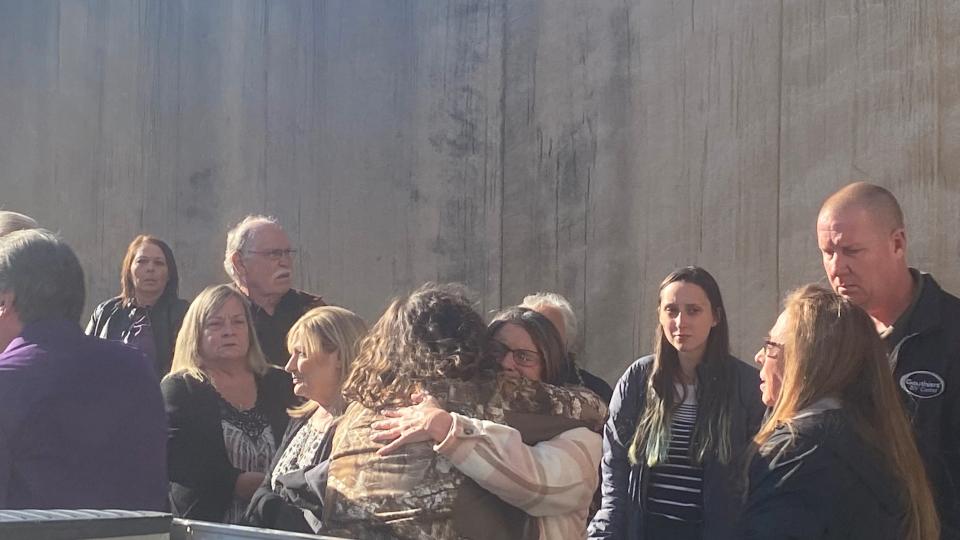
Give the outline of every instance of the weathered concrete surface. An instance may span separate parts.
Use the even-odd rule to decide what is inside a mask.
[[[278,215],[302,250],[298,263],[300,284],[373,320],[390,297],[428,280],[460,280],[473,287],[485,312],[517,302],[528,292],[545,288],[567,294],[581,314],[585,365],[613,382],[631,359],[650,350],[658,282],[675,266],[698,263],[714,273],[723,288],[737,353],[747,359],[772,321],[784,290],[822,277],[812,227],[821,198],[851,178],[870,178],[895,190],[907,213],[911,260],[959,291],[960,146],[960,4],[944,0],[826,2],[822,0],[530,1],[86,0],[40,1],[0,0],[0,205],[31,214],[72,242],[87,269],[90,305],[116,293],[121,252],[134,234],[146,230],[173,243],[186,296],[225,279],[221,264],[225,229],[250,211]]]

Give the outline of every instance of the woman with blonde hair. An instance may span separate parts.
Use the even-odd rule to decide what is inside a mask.
[[[890,373],[886,352],[870,317],[861,309],[830,290],[810,284],[788,295],[785,307],[755,359],[760,364],[763,400],[772,410],[754,440],[756,448],[749,466],[749,491],[742,526],[744,539],[809,539],[932,540],[940,537],[939,523],[927,477]]]
[[[302,404],[289,410],[291,421],[278,450],[271,471],[252,498],[247,517],[248,523],[256,526],[300,532],[314,532],[319,528],[323,491],[311,483],[311,469],[321,461],[325,448],[325,434],[346,406],[341,387],[357,355],[359,343],[367,331],[366,324],[358,315],[342,307],[324,306],[310,310],[293,325],[287,335],[287,347],[292,353],[284,369],[293,376],[294,394],[307,400]]]
[[[178,336],[170,374],[161,383],[169,424],[168,453],[168,472],[170,479],[170,500],[173,513],[179,517],[229,523],[239,523],[251,496],[263,480],[288,422],[286,409],[295,403],[289,376],[278,368],[268,365],[259,346],[246,299],[233,285],[219,285],[206,288],[190,305]]]

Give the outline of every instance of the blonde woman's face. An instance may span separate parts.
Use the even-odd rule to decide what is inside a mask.
[[[783,356],[787,321],[786,312],[781,312],[775,324],[771,329],[762,347],[755,355],[755,360],[760,368],[761,389],[761,398],[765,405],[772,407],[776,402],[781,392],[783,375]]]
[[[338,403],[341,399],[340,392],[342,375],[339,351],[329,352],[322,350],[307,354],[302,343],[294,343],[291,356],[284,369],[292,375],[295,394],[314,401],[325,407],[329,407]]]
[[[234,296],[230,296],[216,312],[209,316],[203,326],[200,349],[202,358],[208,362],[227,362],[240,360],[245,361],[249,351],[249,330],[244,308],[240,300]]]

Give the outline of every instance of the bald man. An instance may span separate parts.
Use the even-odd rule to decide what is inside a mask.
[[[934,491],[944,527],[942,538],[960,538],[960,358],[960,299],[944,291],[931,276],[908,266],[906,256],[907,241],[902,211],[895,197],[886,189],[869,183],[859,182],[847,185],[826,199],[817,218],[817,238],[824,268],[834,290],[868,312],[887,347],[895,380],[901,390]]]

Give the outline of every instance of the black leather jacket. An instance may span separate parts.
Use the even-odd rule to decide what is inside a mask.
[[[148,310],[156,349],[156,370],[160,377],[169,372],[177,336],[188,307],[188,302],[179,298],[161,297],[157,304]],[[86,334],[110,340],[124,341],[128,334],[132,325],[140,318],[143,309],[125,301],[119,296],[101,303],[96,307],[86,328]]]

